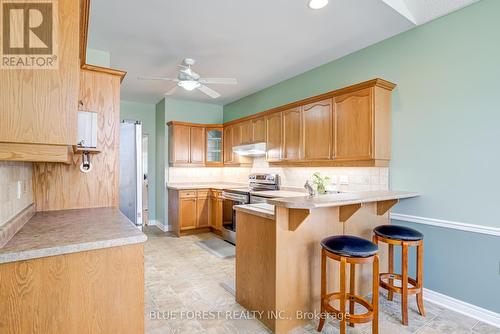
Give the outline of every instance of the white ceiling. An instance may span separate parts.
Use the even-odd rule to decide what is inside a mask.
[[[122,86],[122,99],[156,104],[174,84],[170,82],[137,81],[137,76],[161,76],[176,77],[177,66],[186,56],[196,59],[195,71],[206,77],[236,77],[239,83],[235,86],[209,85],[223,95],[215,101],[198,91],[188,92],[178,89],[174,96],[182,98],[221,104],[226,104],[301,73],[412,28],[417,24],[423,23],[469,4],[476,0],[330,0],[330,4],[322,10],[309,10],[306,0],[153,0],[147,1],[127,0],[92,0],[88,47],[111,52],[111,66],[128,72]]]

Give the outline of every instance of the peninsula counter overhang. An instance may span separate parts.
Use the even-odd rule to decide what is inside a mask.
[[[350,192],[312,196],[305,196],[268,199],[267,203],[275,206],[288,208],[291,209],[313,209],[329,207],[336,207],[374,202],[382,202],[410,198],[419,196],[419,194],[414,192],[398,191],[363,191],[361,192]]]

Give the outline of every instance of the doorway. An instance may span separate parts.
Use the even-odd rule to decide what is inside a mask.
[[[142,165],[143,175],[142,196],[143,200],[142,201],[143,225],[149,225],[149,185],[148,162],[148,157],[149,135],[147,134],[143,134],[142,139]]]

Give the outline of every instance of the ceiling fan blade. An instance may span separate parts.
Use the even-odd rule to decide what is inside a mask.
[[[232,85],[237,84],[237,79],[233,78],[203,78],[199,80],[201,83],[210,84],[225,84]]]
[[[175,79],[163,77],[150,77],[140,76],[139,75],[138,80],[152,80],[169,81],[178,81],[178,79]]]
[[[209,96],[214,99],[220,97],[220,94],[208,87],[204,85],[202,85],[197,88],[205,94]]]
[[[175,93],[176,90],[178,86],[176,85],[173,87],[163,95],[168,96],[169,96]]]

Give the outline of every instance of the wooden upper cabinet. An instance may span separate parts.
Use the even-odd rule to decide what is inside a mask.
[[[252,120],[248,120],[241,123],[236,126],[240,128],[241,134],[241,139],[240,143],[241,145],[250,144],[253,142],[253,124]]]
[[[197,125],[188,123],[176,122],[169,122],[169,165],[187,166],[191,165],[196,166],[205,166],[206,146],[206,128],[202,125]]]
[[[191,135],[190,126],[182,125],[170,125],[169,128],[169,144],[170,148],[169,155],[169,160],[170,164],[188,164],[190,161],[191,152],[190,154],[190,147]]]
[[[282,135],[282,112],[278,112],[269,115],[265,117],[266,127],[266,151],[267,149],[266,159],[269,161],[277,161],[281,160],[282,156],[282,144],[283,140]]]
[[[203,165],[205,161],[205,128],[201,127],[190,127],[190,164],[196,164]]]
[[[252,119],[251,121],[253,125],[253,142],[256,143],[261,142],[265,142],[266,140],[266,121],[265,117],[258,117],[260,118]]]
[[[0,69],[0,142],[35,144],[67,145],[76,145],[77,126],[76,122],[78,103],[78,93],[80,65],[79,60],[79,35],[80,1],[59,1],[58,6],[58,49],[58,69]]]
[[[304,160],[326,160],[331,159],[333,142],[332,140],[333,132],[332,109],[332,99],[328,99],[326,100],[317,102],[306,105],[302,107],[303,136],[304,146]]]
[[[233,127],[232,140],[232,146],[238,146],[242,144],[242,134],[243,126],[242,128],[241,124],[237,124]],[[234,160],[237,157],[233,157]]]
[[[302,131],[301,108],[295,108],[289,110],[283,111],[283,145],[282,160],[301,160],[303,148],[302,147]]]
[[[232,153],[235,146],[262,142],[266,142],[266,159],[275,165],[288,166],[388,166],[391,150],[391,95],[395,85],[382,79],[374,79],[283,106],[270,110],[258,115],[233,122],[223,127],[223,165],[251,165],[253,158]],[[205,141],[206,132],[189,132],[189,140],[172,141],[171,145],[182,152],[171,157],[175,158],[174,163],[198,165],[207,155],[207,143],[201,151],[195,143],[201,143],[201,137]],[[182,138],[188,131],[179,129]],[[199,125],[208,129],[216,127],[207,125]],[[205,162],[208,166],[208,158]]]
[[[373,88],[369,88],[335,97],[334,99],[335,129],[335,159],[340,160],[361,160],[372,159],[373,147]]]
[[[234,155],[232,150],[233,144],[232,142],[233,138],[233,126],[229,126],[224,128],[224,138],[223,147],[224,163],[226,164],[230,164],[234,162],[234,158],[233,160]]]
[[[206,139],[205,162],[206,165],[215,166],[223,166],[223,150],[224,132],[222,127],[217,127],[215,128],[206,128]]]

